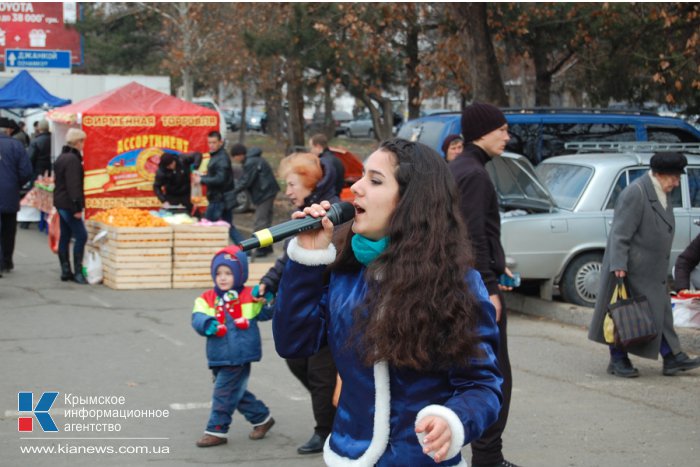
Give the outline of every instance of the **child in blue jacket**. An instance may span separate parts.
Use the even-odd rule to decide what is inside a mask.
[[[264,305],[263,301],[253,297],[253,288],[244,286],[248,276],[247,255],[237,246],[231,245],[216,253],[211,264],[211,272],[215,286],[196,299],[192,315],[192,325],[196,332],[207,337],[206,351],[209,365],[215,377],[211,414],[203,437],[196,443],[198,447],[209,447],[225,444],[233,413],[237,408],[254,427],[248,437],[254,440],[262,439],[275,423],[267,406],[246,389],[250,374],[251,362],[260,361],[262,355],[260,335],[257,320],[268,320],[272,318],[272,308]]]

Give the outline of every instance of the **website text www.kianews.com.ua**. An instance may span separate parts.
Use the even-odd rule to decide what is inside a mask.
[[[70,443],[54,443],[50,445],[24,445],[19,447],[22,454],[82,454],[128,454],[149,454],[170,454],[170,447],[166,445],[85,445],[78,445]]]

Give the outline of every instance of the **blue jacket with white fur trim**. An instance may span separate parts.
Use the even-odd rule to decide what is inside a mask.
[[[279,289],[273,321],[273,332],[277,351],[284,358],[308,357],[327,343],[331,348],[343,385],[332,432],[324,448],[324,461],[331,466],[435,466],[435,461],[424,453],[414,429],[417,422],[425,415],[442,416],[452,429],[452,443],[445,461],[438,464],[446,466],[466,465],[460,454],[462,446],[480,437],[484,430],[496,421],[501,405],[501,378],[496,362],[498,335],[494,311],[478,272],[471,270],[464,280],[482,306],[478,330],[481,337],[480,347],[486,357],[472,360],[469,367],[440,372],[417,371],[390,367],[383,361],[368,368],[346,344],[352,324],[352,310],[362,302],[367,290],[363,269],[354,273],[333,273],[327,286],[320,290],[326,265],[335,259],[335,250],[311,251],[300,248],[294,238],[288,249],[289,256]]]

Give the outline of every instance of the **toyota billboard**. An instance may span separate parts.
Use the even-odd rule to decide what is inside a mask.
[[[5,49],[54,50],[70,51],[72,65],[81,65],[83,61],[82,44],[80,34],[73,28],[78,16],[78,7],[76,2],[59,2],[55,3],[37,2],[0,2],[0,60],[5,60]]]

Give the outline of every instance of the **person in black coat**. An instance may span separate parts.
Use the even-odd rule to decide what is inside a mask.
[[[221,134],[217,131],[211,131],[207,139],[209,148],[210,158],[207,167],[206,175],[195,174],[192,179],[206,186],[208,206],[205,215],[206,219],[213,222],[222,220],[230,224],[229,236],[234,243],[238,244],[244,240],[243,236],[237,230],[233,222],[233,210],[236,205],[234,190],[234,181],[231,161],[225,149]]]
[[[499,333],[498,365],[503,377],[502,391],[503,401],[498,420],[486,430],[481,438],[472,442],[472,467],[489,466],[513,466],[502,455],[502,435],[507,422],[512,386],[512,378],[507,346],[507,317],[503,291],[511,288],[499,285],[500,274],[512,275],[506,267],[504,251],[500,241],[500,217],[497,192],[485,168],[486,163],[502,154],[509,139],[507,122],[503,113],[496,107],[489,104],[476,102],[464,109],[461,120],[462,134],[465,144],[463,152],[448,165],[457,183],[460,194],[460,207],[473,248],[476,263],[475,267],[480,273],[496,311]]]
[[[696,290],[700,290],[700,271],[696,268],[700,262],[700,235],[698,235],[676,259],[674,270],[674,287],[677,292],[684,292],[692,289]]]
[[[199,167],[201,160],[201,153],[194,152],[185,154],[164,153],[161,157],[158,169],[157,170],[153,187],[156,195],[166,208],[173,206],[181,205],[185,207],[188,214],[192,215],[193,207],[191,199],[191,182],[190,178],[192,165]]]
[[[83,220],[83,211],[85,207],[84,186],[84,174],[82,152],[87,134],[78,128],[70,128],[66,135],[66,144],[54,165],[55,182],[54,195],[54,204],[60,217],[60,236],[58,248],[58,254],[61,267],[61,281],[72,280],[80,284],[86,284],[87,282],[82,272],[82,263],[85,245],[87,241],[87,233]],[[75,238],[73,251],[74,265],[74,272],[72,272],[69,257],[69,249],[71,237]]]
[[[316,425],[310,440],[296,450],[300,455],[321,452],[325,441],[331,431],[335,410],[332,402],[336,381],[337,370],[329,348],[327,345],[313,356],[306,358],[287,359],[288,367],[311,394],[313,412]],[[310,199],[319,198],[334,203],[340,201],[333,191],[318,192],[318,184],[323,175],[319,161],[315,155],[307,153],[295,153],[286,157],[280,164],[280,176],[286,180],[286,190],[285,194],[296,210],[300,210],[311,205]],[[285,265],[288,261],[287,250],[288,238],[282,255],[260,281],[259,290],[261,296],[268,292],[276,293],[278,288]]]
[[[45,174],[51,175],[52,171],[52,163],[51,158],[52,154],[51,141],[51,134],[49,131],[49,125],[46,120],[42,120],[38,123],[36,136],[32,139],[27,150],[33,169],[33,181]]]
[[[243,144],[235,144],[231,149],[231,157],[237,162],[243,165],[243,176],[236,182],[234,192],[236,196],[240,193],[247,190],[250,194],[252,203],[255,205],[254,232],[270,227],[272,223],[274,202],[276,195],[281,189],[269,164],[262,156],[262,150],[258,148],[247,149]],[[273,252],[272,246],[257,249],[255,257],[264,257]]]
[[[19,123],[12,121],[12,127],[13,131],[11,136],[16,139],[22,143],[25,149],[30,145],[30,139],[28,135],[25,131],[26,124],[21,120]]]
[[[323,134],[315,134],[309,140],[310,152],[318,156],[320,160],[323,171],[323,177],[318,185],[319,190],[324,192],[332,188],[337,196],[340,196],[341,192],[344,187],[344,181],[345,171],[344,166],[340,160],[329,149],[327,137]],[[318,203],[321,199],[312,201]]]
[[[4,117],[0,117],[0,271],[9,272],[14,268],[13,257],[17,227],[17,213],[19,209],[21,187],[31,180],[32,174],[31,164],[24,148],[20,142],[10,136],[13,126],[10,120]]]

